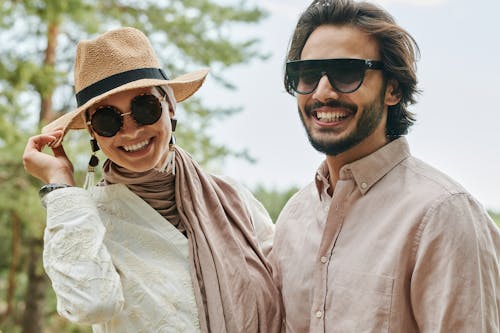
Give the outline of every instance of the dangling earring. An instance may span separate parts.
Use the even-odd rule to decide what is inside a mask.
[[[177,120],[178,119],[173,118],[169,119],[171,120],[171,124],[172,132],[174,132],[176,128]]]
[[[90,141],[90,142],[92,153],[88,164],[88,168],[83,188],[87,190],[93,187],[95,178],[94,180],[95,174],[94,176],[95,167],[99,164],[99,160],[97,156],[96,157],[96,152],[100,149],[97,142],[93,137]]]
[[[168,172],[170,169],[172,173],[174,176],[175,174],[175,137],[173,133],[174,132],[176,127],[177,121],[175,118],[171,118],[172,130],[171,138],[169,144],[169,152],[163,167],[161,169],[162,172]]]
[[[169,144],[169,156],[171,156],[171,160],[170,164],[171,164],[172,175],[175,175],[175,138],[172,132],[171,138]]]

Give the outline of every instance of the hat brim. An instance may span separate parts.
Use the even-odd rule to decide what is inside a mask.
[[[185,74],[171,80],[153,79],[141,79],[127,83],[91,99],[76,109],[67,113],[48,124],[42,128],[42,133],[46,133],[58,130],[63,130],[63,137],[69,130],[73,129],[77,130],[86,128],[84,111],[103,100],[111,95],[128,90],[142,88],[167,85],[171,87],[175,95],[176,102],[181,102],[193,95],[202,85],[210,69],[203,69]]]

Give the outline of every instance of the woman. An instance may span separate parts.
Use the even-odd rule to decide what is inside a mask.
[[[58,313],[72,321],[92,324],[94,332],[279,332],[281,327],[281,310],[278,289],[273,285],[271,271],[263,253],[269,250],[273,229],[266,212],[247,190],[202,171],[186,152],[174,145],[172,132],[175,128],[175,106],[198,90],[207,75],[208,70],[201,70],[170,80],[161,69],[150,42],[142,32],[132,28],[121,28],[78,44],[74,74],[78,108],[46,126],[40,134],[29,139],[23,158],[26,170],[47,184],[39,192],[47,209],[47,225],[45,233],[44,266],[56,293]],[[74,186],[73,170],[61,143],[68,129],[89,129],[94,153],[99,147],[108,158],[103,166],[103,179],[87,191]],[[51,146],[54,156],[41,152],[46,145]],[[94,154],[89,164],[90,172],[96,166],[97,160]]]

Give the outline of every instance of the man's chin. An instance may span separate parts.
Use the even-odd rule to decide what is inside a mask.
[[[325,154],[329,156],[336,156],[350,149],[355,146],[357,142],[348,139],[332,140],[320,140],[313,138],[309,136],[309,140],[313,148],[319,152]]]

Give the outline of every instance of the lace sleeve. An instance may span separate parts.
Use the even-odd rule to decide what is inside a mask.
[[[88,192],[80,188],[72,187],[57,190],[47,194],[47,225],[45,229],[43,259],[45,269],[52,282],[52,285],[57,297],[57,309],[59,314],[74,322],[93,324],[107,321],[122,309],[124,300],[119,276],[113,265],[111,258],[104,244],[104,236],[106,231],[100,219],[95,203],[91,198]]]

